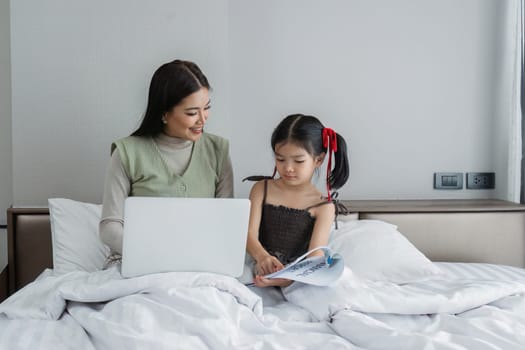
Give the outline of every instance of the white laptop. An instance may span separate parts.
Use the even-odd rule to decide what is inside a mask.
[[[178,271],[213,272],[238,277],[243,273],[250,205],[249,199],[148,197],[129,197],[125,200],[124,213],[124,225],[122,263],[122,277],[133,277],[152,273]]]

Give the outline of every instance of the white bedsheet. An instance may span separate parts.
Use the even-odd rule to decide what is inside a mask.
[[[400,285],[383,282],[363,281],[354,276],[348,269],[339,284],[330,288],[321,289],[317,287],[293,285],[284,290],[285,297],[291,302],[309,310],[319,319],[327,321],[336,333],[356,345],[374,349],[525,349],[525,282],[517,273],[523,269],[493,266],[492,273],[500,268],[499,279],[489,279],[484,277],[482,271],[473,269],[480,276],[476,279],[459,278],[453,275],[454,264],[450,264],[445,279],[436,279],[429,281]],[[469,265],[465,264],[460,271],[464,272]],[[480,268],[489,266],[480,264]]]
[[[387,282],[378,282],[362,280],[353,275],[349,269],[345,268],[342,279],[334,287],[322,287],[294,284],[284,290],[285,299],[310,311],[320,320],[329,320],[333,314],[347,309],[367,313],[390,313],[412,315],[446,313],[457,314],[502,298],[506,296],[525,292],[525,283],[518,281],[504,281],[473,279],[454,280],[436,279],[429,281],[399,285]]]
[[[486,278],[476,266],[469,272],[452,264],[443,268],[451,272],[443,279],[403,285],[397,285],[359,280],[348,271],[339,285],[330,289],[296,284],[284,290],[287,301],[277,289],[248,288],[235,279],[214,274],[176,273],[158,274],[122,280],[117,268],[93,273],[75,272],[56,277],[49,271],[0,305],[0,349],[290,349],[525,349],[525,270],[505,268]]]

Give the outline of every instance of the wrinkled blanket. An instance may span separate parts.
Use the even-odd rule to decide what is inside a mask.
[[[476,279],[435,280],[402,285],[361,280],[347,270],[338,284],[330,287],[317,287],[295,283],[282,291],[287,302],[269,304],[263,294],[275,291],[247,287],[234,278],[208,273],[163,273],[127,279],[121,278],[118,267],[93,273],[75,272],[55,277],[50,270],[0,304],[0,349],[121,349],[412,349],[525,349],[525,282],[518,280],[499,281]],[[311,317],[298,317],[306,313]]]
[[[402,285],[362,280],[346,269],[342,278],[337,285],[327,288],[322,288],[306,285],[292,285],[283,291],[288,301],[308,309],[320,320],[326,320],[337,334],[357,345],[373,349],[525,349],[525,280],[439,279]]]
[[[56,277],[50,272],[23,288],[0,305],[0,349],[235,349],[293,349],[303,344],[302,348],[354,349],[348,342],[334,334],[327,325],[322,323],[283,321],[273,315],[264,315],[260,297],[234,278],[209,273],[165,273],[127,279],[122,279],[117,267],[96,273],[74,272]]]

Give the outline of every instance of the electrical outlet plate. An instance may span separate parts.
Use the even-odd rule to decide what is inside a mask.
[[[467,172],[467,189],[495,189],[495,172]]]
[[[463,173],[459,172],[439,172],[434,174],[434,189],[463,189]]]

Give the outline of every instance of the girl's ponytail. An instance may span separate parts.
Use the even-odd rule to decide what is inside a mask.
[[[271,176],[259,175],[255,175],[246,177],[242,179],[242,182],[247,181],[259,181],[263,180],[274,179],[277,172],[277,168],[275,167],[272,175]]]
[[[331,187],[335,189],[341,188],[347,181],[349,177],[349,161],[347,151],[347,145],[345,140],[340,134],[336,134],[337,142],[337,150],[334,154],[334,166],[330,173],[328,178],[328,182]]]
[[[322,136],[323,146],[326,151],[326,156],[328,157],[327,164],[326,180],[327,190],[327,199],[332,200],[332,189],[337,189],[343,186],[349,178],[349,168],[346,143],[343,137],[335,132],[332,128],[322,128]],[[334,165],[332,169],[332,154],[334,158]]]

